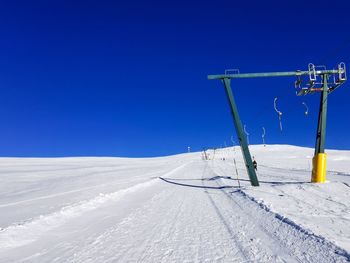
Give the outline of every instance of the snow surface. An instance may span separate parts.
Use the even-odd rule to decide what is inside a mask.
[[[191,153],[165,157],[136,159],[118,158],[0,158],[0,262],[350,262],[350,151],[327,150],[328,160],[327,184],[310,184],[312,149],[285,145],[255,145],[250,148],[258,163],[258,175],[261,187],[251,187],[244,167],[240,149],[236,147],[208,151],[211,160],[202,160],[202,153]]]

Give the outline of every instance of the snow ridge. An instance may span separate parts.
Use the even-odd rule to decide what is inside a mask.
[[[42,215],[31,221],[22,225],[13,225],[1,230],[0,233],[0,250],[2,249],[18,247],[34,241],[41,235],[49,230],[59,226],[65,223],[69,220],[80,216],[84,213],[98,208],[110,201],[116,201],[128,194],[150,186],[157,181],[153,179],[147,182],[136,185],[113,193],[105,194],[100,193],[98,196],[90,200],[83,201],[76,204],[64,207],[58,211],[48,215]]]
[[[238,189],[237,192],[246,198],[247,198],[255,203],[261,208],[267,212],[272,214],[279,220],[283,223],[284,223],[292,227],[299,232],[304,234],[309,238],[314,239],[316,243],[323,244],[321,245],[327,247],[328,251],[331,247],[331,250],[333,250],[335,254],[345,257],[349,262],[350,260],[350,254],[345,250],[339,247],[330,241],[319,235],[314,234],[313,232],[304,228],[290,219],[280,214],[273,211],[267,206],[262,202],[244,192],[242,189]]]

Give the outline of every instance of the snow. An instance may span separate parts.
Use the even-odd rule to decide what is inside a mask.
[[[313,149],[286,145],[252,145],[250,149],[258,163],[258,175],[261,187],[251,187],[246,173],[240,149],[236,147],[208,151],[211,160],[202,160],[201,153],[190,153],[166,157],[133,159],[129,158],[0,158],[0,262],[252,262],[350,262],[350,151],[328,150],[327,184],[310,184]],[[234,159],[237,165],[238,177],[235,170]]]

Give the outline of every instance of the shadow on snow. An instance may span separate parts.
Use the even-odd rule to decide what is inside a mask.
[[[230,176],[213,176],[215,177],[205,178],[196,178],[192,179],[184,178],[185,179],[177,178],[166,178],[160,177],[158,178],[162,180],[169,183],[185,186],[201,188],[217,189],[230,188],[236,188],[236,186],[221,186],[215,187],[199,185],[194,185],[175,182],[173,181],[213,181],[221,179],[226,179],[236,181],[240,180],[238,181],[250,182],[250,180],[246,179],[239,179],[233,178]],[[264,184],[278,185],[299,184],[308,184],[311,182],[301,181],[285,181],[287,182],[281,181],[263,181],[259,180],[259,183]]]
[[[191,180],[189,179],[180,179],[164,178],[160,177],[158,178],[168,183],[183,186],[196,188],[211,189],[217,189],[234,188],[238,188],[235,186],[213,186],[197,185],[187,184],[176,182],[173,181],[186,180]],[[203,181],[206,179],[192,179],[195,180],[199,180]]]

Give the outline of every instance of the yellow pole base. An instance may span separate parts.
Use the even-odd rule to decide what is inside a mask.
[[[316,183],[324,183],[326,180],[326,154],[324,153],[319,153],[313,157],[313,165],[311,182]]]

